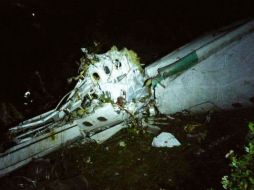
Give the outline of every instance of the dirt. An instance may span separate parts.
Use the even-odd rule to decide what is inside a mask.
[[[166,126],[161,127],[163,131],[171,132],[181,142],[182,146],[171,148],[156,148],[151,146],[152,140],[155,135],[150,133],[143,129],[129,128],[122,131],[103,144],[99,145],[95,143],[85,144],[78,142],[68,147],[63,148],[42,159],[37,160],[0,180],[0,186],[4,189],[91,189],[168,189],[172,190],[193,189],[222,189],[221,184],[221,177],[229,173],[229,161],[225,158],[225,154],[232,149],[239,154],[243,153],[243,149],[247,133],[247,125],[249,121],[254,121],[253,109],[246,110],[237,110],[229,112],[221,112],[208,115],[199,115],[193,116],[181,113],[174,116],[175,120],[170,120]]]

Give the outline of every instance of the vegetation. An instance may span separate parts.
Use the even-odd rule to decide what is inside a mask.
[[[249,138],[247,146],[245,146],[245,154],[241,156],[236,155],[232,149],[226,156],[226,157],[230,159],[231,163],[230,164],[231,170],[231,174],[223,177],[222,180],[222,184],[224,189],[237,190],[253,190],[254,188],[254,123],[250,122],[248,126],[249,128]]]

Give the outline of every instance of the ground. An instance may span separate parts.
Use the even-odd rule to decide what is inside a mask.
[[[191,189],[222,189],[221,182],[222,177],[230,172],[228,165],[229,161],[225,158],[225,154],[232,149],[239,154],[243,153],[243,148],[246,141],[247,129],[247,125],[249,121],[254,121],[254,109],[238,110],[222,113],[211,113],[208,120],[208,114],[192,116],[187,113],[182,113],[174,115],[175,119],[169,121],[167,126],[162,127],[162,131],[168,131],[175,135],[182,144],[181,146],[172,148],[156,148],[151,146],[152,140],[155,135],[139,128],[129,128],[122,131],[103,144],[99,145],[95,143],[85,144],[78,142],[68,147],[64,147],[60,150],[42,159],[38,160],[0,180],[0,186],[10,190],[15,189],[114,189],[168,189],[172,190]]]

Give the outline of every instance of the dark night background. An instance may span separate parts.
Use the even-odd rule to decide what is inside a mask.
[[[23,95],[27,90],[31,91],[34,100],[32,112],[36,114],[44,110],[41,105],[48,109],[47,102],[56,102],[72,87],[66,83],[67,78],[76,75],[78,66],[77,62],[81,56],[80,47],[91,47],[93,41],[100,42],[100,51],[106,51],[113,45],[130,48],[137,52],[141,58],[142,62],[148,64],[190,41],[204,33],[239,20],[250,18],[253,14],[253,9],[251,1],[238,0],[218,1],[138,1],[134,2],[124,1],[96,1],[74,0],[70,1],[62,0],[43,0],[39,1],[29,0],[8,0],[0,2],[0,37],[1,47],[0,60],[1,64],[0,83],[1,87],[0,102],[10,102],[22,112],[24,108],[23,103]]]

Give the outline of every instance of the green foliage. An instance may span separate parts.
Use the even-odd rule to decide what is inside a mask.
[[[143,73],[144,71],[140,63],[140,59],[136,52],[132,51],[134,50],[128,50],[127,48],[123,48],[125,49],[120,50],[120,52],[126,56],[132,64],[136,65],[140,72]],[[115,46],[113,46],[110,51],[119,51],[118,48]]]
[[[102,103],[113,103],[113,101],[110,96],[105,95],[101,95],[99,98],[99,101]]]
[[[252,138],[245,147],[245,149],[246,153],[244,155],[240,156],[236,155],[232,149],[230,152],[225,156],[230,159],[231,163],[230,164],[231,170],[231,174],[222,178],[222,185],[224,189],[237,190],[253,190],[254,188],[254,139]],[[250,122],[248,126],[249,127],[250,135],[254,137],[254,123]]]
[[[250,131],[252,131],[250,132],[254,134],[254,123],[250,122],[248,126]]]

